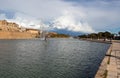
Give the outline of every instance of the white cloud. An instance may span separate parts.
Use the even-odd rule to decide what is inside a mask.
[[[87,24],[87,23],[83,21],[82,17],[81,17],[78,15],[76,15],[76,12],[72,12],[74,13],[68,11],[64,11],[63,13],[64,14],[60,16],[55,19],[55,20],[49,22],[54,23],[53,26],[48,25],[44,24],[41,20],[36,19],[33,17],[31,17],[21,13],[16,13],[14,19],[7,19],[3,13],[1,16],[3,15],[2,19],[3,18],[6,19],[10,22],[15,22],[21,26],[23,27],[32,28],[40,29],[45,30],[49,30],[57,28],[58,29],[65,29],[71,31],[77,32],[81,32],[90,33],[95,31]],[[79,18],[79,19],[77,18],[78,16]]]
[[[79,2],[78,0],[72,0],[77,2],[70,2],[62,0],[13,0],[15,1],[7,0],[1,0],[0,5],[0,9],[5,10],[11,10],[15,12],[15,18],[11,20],[17,22],[21,25],[29,27],[30,25],[34,24],[36,29],[37,27],[38,29],[38,24],[40,21],[44,21],[48,20],[50,21],[54,19],[55,19],[54,22],[57,21],[61,22],[59,23],[65,25],[63,26],[56,25],[59,26],[56,28],[62,28],[67,29],[73,31],[92,32],[94,28],[96,31],[108,29],[104,27],[107,25],[109,25],[114,28],[115,26],[112,25],[116,24],[114,25],[119,26],[120,17],[119,15],[120,11],[119,7],[120,1],[106,1],[102,0],[100,1],[96,0],[85,2],[87,1],[83,1]],[[0,14],[0,18],[5,18],[5,16],[3,13],[1,16]],[[69,15],[65,15],[65,11],[67,13],[69,13]],[[44,25],[47,27],[48,27],[48,25]],[[68,24],[69,26],[69,27],[67,26]]]
[[[53,21],[53,28],[62,29],[66,29],[70,31],[78,32],[91,33],[95,32],[88,24],[88,23],[82,20],[80,16],[79,16],[79,20],[78,17],[77,19],[78,15],[74,14],[76,13],[73,14],[70,12],[65,11],[65,14],[64,15],[59,17]]]
[[[71,7],[70,3],[67,3],[60,0],[16,0],[12,1],[6,0],[2,0],[0,4],[0,9],[9,9],[22,12],[34,17],[39,18],[43,20],[45,19],[57,17],[57,16],[61,15],[62,11],[67,8]]]
[[[4,20],[4,19],[8,21],[9,22],[14,22],[18,24],[19,24],[20,27],[31,28],[43,30],[50,30],[50,29],[49,25],[45,25],[41,19],[36,19],[36,18],[25,14],[20,12],[16,12],[16,13],[13,19],[9,19],[7,18],[5,13],[1,13],[0,16],[0,20]]]
[[[7,9],[12,9],[16,11],[16,13],[14,19],[9,19],[7,20],[15,22],[22,26],[31,27],[31,25],[35,25],[32,27],[37,28],[39,28],[39,24],[45,25],[43,26],[50,29],[52,28],[50,27],[49,26],[42,23],[41,20],[45,21],[45,20],[50,18],[51,19],[57,19],[53,21],[50,20],[50,22],[52,22],[59,21],[59,22],[61,25],[62,29],[66,29],[71,31],[80,32],[85,32],[85,31],[87,27],[89,29],[86,32],[93,32],[92,28],[87,25],[86,23],[86,26],[82,26],[85,24],[81,24],[80,21],[82,20],[81,18],[85,17],[85,14],[83,9],[77,8],[72,6],[71,3],[69,3],[59,0],[50,0],[52,1],[46,0],[29,0],[31,1],[27,0],[26,1],[24,0],[16,0],[15,2],[14,0],[14,4],[11,0],[10,2],[8,1],[6,2],[9,2],[9,6],[4,0],[3,3],[4,5],[4,1],[6,4],[6,5],[1,6]],[[61,28],[59,27],[61,26],[57,25],[56,24],[57,28]],[[39,18],[40,20],[37,19]],[[66,15],[63,15],[64,14]],[[68,14],[70,15],[67,15]],[[77,15],[74,15],[75,14]]]

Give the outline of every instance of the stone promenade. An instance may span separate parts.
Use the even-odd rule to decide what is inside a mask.
[[[106,54],[106,55],[102,62],[96,75],[95,78],[120,78],[120,41],[113,41],[111,45],[111,46]]]
[[[107,74],[107,78],[120,78],[120,43],[114,42],[113,41],[111,48],[110,62],[107,66],[107,72],[108,70]]]

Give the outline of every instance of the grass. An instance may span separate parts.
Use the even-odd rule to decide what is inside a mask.
[[[108,57],[107,65],[108,64],[110,64],[110,57]]]
[[[110,64],[110,56],[108,58],[107,64]],[[112,50],[110,50],[110,55],[111,55]]]
[[[103,73],[104,77],[105,78],[107,78],[108,70],[105,70],[104,75]]]

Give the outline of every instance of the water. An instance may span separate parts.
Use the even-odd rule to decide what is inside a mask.
[[[38,39],[34,40],[0,40],[0,78],[94,78],[95,74],[96,73],[100,63],[104,56],[109,46],[108,44],[99,43],[83,41],[78,40],[74,39],[50,39],[47,41],[42,41]]]

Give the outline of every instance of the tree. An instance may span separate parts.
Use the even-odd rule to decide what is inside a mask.
[[[120,37],[120,30],[118,33]]]
[[[95,33],[92,33],[91,36],[92,39],[97,39],[98,37],[99,36]]]
[[[80,35],[77,37],[82,38],[87,38],[87,35],[83,34],[85,35]]]
[[[99,32],[98,34],[98,38],[104,38],[104,32]]]
[[[110,32],[106,31],[105,33],[105,37],[108,38],[110,38],[111,34]]]
[[[83,35],[77,36],[81,38],[85,38],[98,39],[104,39],[104,40],[108,39],[112,40],[110,39],[114,38],[114,34],[111,34],[111,33],[107,31],[105,32],[92,33],[87,35]]]

